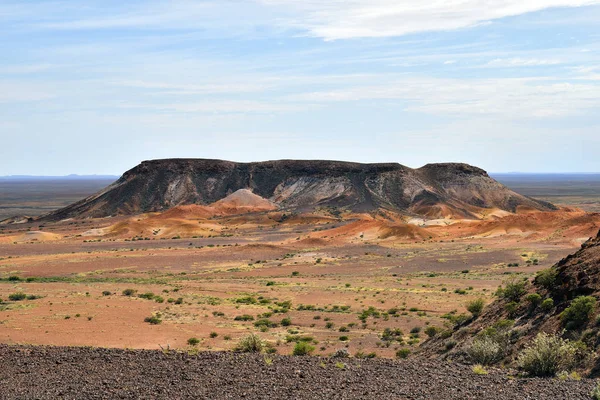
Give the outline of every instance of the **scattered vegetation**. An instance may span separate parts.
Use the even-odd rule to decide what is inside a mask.
[[[540,271],[537,274],[534,281],[536,284],[541,286],[547,290],[551,291],[553,288],[555,286],[558,274],[556,270],[552,268],[548,268]]]
[[[567,371],[573,367],[575,360],[576,348],[572,343],[557,336],[544,333],[539,333],[530,345],[526,347],[518,357],[518,366],[527,373],[532,376],[553,376],[560,371]]]
[[[311,354],[315,349],[315,347],[304,341],[300,341],[295,344],[293,351],[293,355],[296,356],[302,356]]]
[[[561,313],[560,317],[563,324],[567,330],[576,329],[587,323],[591,316],[594,312],[596,307],[596,299],[591,296],[581,296],[574,299],[569,306]]]
[[[26,299],[27,297],[27,295],[25,293],[21,292],[17,292],[17,293],[10,294],[9,297],[8,297],[10,301],[21,301]]]
[[[407,348],[401,348],[403,349],[399,349],[396,353],[396,357],[401,359],[405,359],[408,358],[411,353],[411,350]]]
[[[520,278],[514,277],[507,281],[504,287],[498,291],[498,295],[507,299],[514,302],[519,302],[521,297],[526,293],[525,286],[525,281]]]
[[[472,314],[474,318],[477,318],[481,313],[485,305],[485,302],[483,298],[478,298],[467,303],[466,306],[467,311],[468,311]]]
[[[240,339],[236,347],[236,351],[251,353],[258,353],[263,351],[266,346],[264,341],[257,335],[252,333]]]
[[[162,319],[159,317],[161,316],[157,314],[150,317],[146,317],[144,320],[144,321],[153,325],[157,325],[162,323]]]
[[[478,365],[473,366],[472,370],[475,374],[480,375],[487,375],[488,373],[488,372],[483,366],[478,364]]]

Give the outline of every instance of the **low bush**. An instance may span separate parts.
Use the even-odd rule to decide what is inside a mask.
[[[132,289],[124,289],[122,293],[123,296],[133,296],[136,292],[136,290]]]
[[[396,353],[396,357],[401,359],[405,359],[408,358],[411,353],[411,350],[406,348],[401,348],[403,349],[399,349]]]
[[[600,383],[598,383],[594,388],[591,393],[592,400],[600,400]]]
[[[295,344],[293,351],[293,355],[296,356],[302,356],[311,354],[315,349],[316,348],[308,343],[309,342],[300,341]]]
[[[188,345],[193,346],[195,346],[199,344],[200,342],[201,341],[197,338],[193,337],[187,340]]]
[[[14,301],[19,301],[24,300],[28,297],[27,296],[26,294],[22,292],[17,292],[19,293],[14,293],[9,295],[9,300]]]
[[[493,337],[488,334],[475,338],[468,352],[472,359],[477,363],[483,365],[490,365],[500,360],[504,354],[504,349],[502,343],[501,343]]]
[[[567,371],[574,365],[576,352],[576,348],[568,340],[564,340],[560,337],[540,332],[530,345],[526,347],[518,357],[518,366],[527,373],[532,376],[552,376],[561,371]]]
[[[554,307],[554,301],[552,298],[548,298],[548,299],[543,300],[540,306],[543,311],[547,312],[553,309]]]
[[[467,310],[476,318],[480,315],[485,305],[485,302],[483,298],[478,298],[467,303],[466,306]]]
[[[255,334],[250,334],[240,339],[236,347],[237,352],[238,351],[250,353],[250,352],[257,353],[262,352],[265,348],[265,344],[259,336]]]
[[[424,331],[425,334],[429,337],[435,337],[440,331],[441,330],[437,327],[433,326],[428,326]]]
[[[157,325],[162,323],[162,321],[159,316],[152,316],[150,317],[146,317],[144,320],[144,321],[153,325]]]
[[[503,297],[509,300],[514,302],[518,302],[525,293],[525,280],[518,278],[512,278],[506,282],[504,288],[499,292]]]
[[[596,307],[596,299],[591,296],[581,296],[574,299],[569,306],[560,315],[563,324],[567,330],[578,328],[587,323],[589,319],[594,312]]]
[[[331,356],[333,358],[347,358],[349,357],[349,353],[347,349],[343,348],[335,351]]]
[[[535,284],[541,286],[547,290],[551,291],[553,288],[555,286],[558,274],[556,270],[551,268],[547,268],[538,272],[534,280]]]
[[[488,371],[481,365],[474,365],[472,369],[473,372],[478,375],[487,375],[488,373]]]
[[[242,315],[240,315],[235,317],[234,320],[237,321],[253,321],[254,319],[254,317],[250,315],[246,314]]]

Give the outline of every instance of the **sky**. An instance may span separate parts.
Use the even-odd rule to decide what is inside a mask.
[[[0,0],[0,175],[120,174],[144,160],[163,158],[208,158],[248,161],[280,159],[330,159],[363,162],[397,162],[414,168],[432,162],[466,162],[493,172],[600,172],[600,0],[119,0]]]

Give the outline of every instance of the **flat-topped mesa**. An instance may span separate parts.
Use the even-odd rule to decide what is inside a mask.
[[[541,210],[555,209],[552,205],[517,194],[489,177],[484,170],[465,164],[429,164],[416,170],[397,163],[366,164],[336,161],[306,160],[284,160],[244,163],[219,160],[197,159],[165,159],[145,161],[123,174],[121,178],[100,192],[72,205],[42,217],[47,220],[84,217],[104,217],[114,215],[126,215],[164,210],[178,205],[193,204],[209,205],[216,202],[241,189],[246,189],[284,209],[306,210],[324,206],[340,207],[355,211],[369,211],[381,208],[403,213],[433,217],[458,217],[477,218],[479,208],[496,208],[513,212],[519,207]]]

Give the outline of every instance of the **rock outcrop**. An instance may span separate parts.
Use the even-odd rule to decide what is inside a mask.
[[[359,212],[383,209],[432,218],[453,217],[476,218],[482,209],[498,209],[514,212],[520,209],[552,210],[555,206],[517,194],[493,179],[481,169],[464,164],[429,164],[416,170],[396,163],[366,164],[332,161],[310,161],[286,160],[250,163],[240,163],[218,160],[194,159],[164,159],[144,162],[123,174],[121,178],[100,192],[69,206],[41,217],[46,220],[57,220],[82,217],[105,217],[113,215],[127,215],[165,210],[175,206],[190,204],[208,205],[225,198],[241,189],[246,189],[283,209],[305,210],[320,207],[337,207]]]

